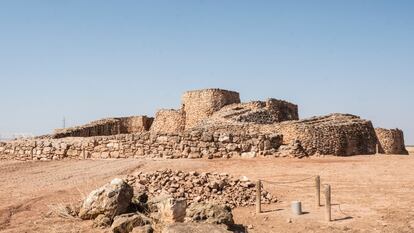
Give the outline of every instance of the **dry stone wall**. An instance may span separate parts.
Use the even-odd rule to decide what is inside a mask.
[[[247,134],[243,132],[231,133],[220,133],[195,130],[177,134],[168,134],[144,132],[132,134],[125,134],[110,136],[102,136],[82,138],[75,137],[55,139],[23,140],[18,140],[0,144],[0,159],[31,160],[58,160],[63,159],[114,158],[154,157],[173,158],[218,158],[241,157],[254,157],[260,155],[267,155],[275,153],[283,140],[281,135],[273,134]]]
[[[407,155],[409,154],[405,147],[403,131],[399,129],[391,129],[377,128],[375,129],[378,140],[378,153],[387,154],[400,154]]]
[[[170,109],[161,109],[163,110],[159,110],[156,114],[155,119],[151,127],[151,131],[153,132],[168,133],[175,133],[182,132],[184,131],[185,123],[185,116],[182,111],[178,110]]]
[[[139,132],[148,131],[152,125],[154,118],[145,116],[134,116],[130,117],[126,117],[118,118],[120,122],[121,128],[121,132],[122,134]]]
[[[84,125],[80,126],[62,129],[56,129],[52,136],[53,138],[76,137],[82,137],[103,136],[120,134],[141,132],[144,131],[148,131],[154,119],[146,116],[131,116],[133,117],[110,118],[94,121]]]
[[[210,118],[206,119],[203,123],[208,124],[214,124],[222,122],[247,124],[245,123],[264,124],[270,124],[277,123],[290,120],[299,120],[298,111],[298,106],[285,101],[274,99],[269,99],[266,101],[254,101],[246,103],[234,104],[228,105],[222,108],[213,114]]]
[[[203,90],[191,91],[185,92],[182,98],[182,109],[186,117],[185,122],[185,129],[189,129],[194,127],[204,119],[210,116],[215,112],[219,110],[223,107],[230,104],[236,103],[240,103],[240,98],[239,93],[232,91],[223,90],[219,89],[205,89]]]
[[[292,141],[298,140],[308,155],[330,155],[347,156],[361,154],[375,154],[377,141],[375,131],[370,121],[361,119],[359,117],[347,114],[332,114],[321,117],[316,117],[304,120],[287,122],[280,123],[274,126],[275,130],[283,135],[284,144],[292,143]]]
[[[286,101],[274,99],[271,98],[266,101],[266,106],[275,118],[275,122],[279,122],[293,120],[299,120],[298,107],[297,105],[290,103]]]
[[[346,156],[360,154],[376,154],[378,144],[379,153],[396,154],[406,154],[402,130],[374,129],[371,122],[349,114],[335,114],[299,120],[298,106],[282,100],[273,99],[241,103],[239,93],[220,89],[205,89],[186,92],[182,97],[182,108],[178,110],[161,110],[157,112],[155,119],[144,116],[110,118],[92,122],[82,126],[57,130],[54,134],[29,140],[18,140],[0,144],[0,159],[43,160],[73,158],[77,159],[92,158],[122,158],[139,157],[190,158],[252,157],[263,155],[302,157],[316,155],[329,155]]]

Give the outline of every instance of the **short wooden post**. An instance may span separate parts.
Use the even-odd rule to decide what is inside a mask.
[[[325,195],[325,220],[329,222],[331,221],[331,186],[328,184],[324,186],[326,188],[324,189]]]
[[[320,207],[320,177],[319,175],[315,177],[315,181],[316,195],[316,207]]]
[[[259,214],[261,213],[261,180],[258,180],[256,183],[256,213]]]

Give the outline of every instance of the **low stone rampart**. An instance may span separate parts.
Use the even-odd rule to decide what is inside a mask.
[[[130,116],[132,117],[127,117],[109,118],[93,121],[87,124],[79,126],[62,129],[56,129],[52,136],[53,138],[76,137],[83,137],[104,136],[120,134],[135,133],[149,130],[153,121],[153,118],[145,116]]]
[[[168,134],[145,132],[130,134],[125,134],[110,136],[103,136],[82,138],[72,137],[68,138],[50,139],[17,140],[9,142],[4,142],[0,143],[0,159],[17,160],[59,160],[63,159],[116,158],[154,157],[173,158],[218,158],[241,157],[253,157],[261,155],[267,155],[275,153],[281,144],[283,139],[281,135],[269,134],[247,134],[242,132],[234,133],[217,133],[206,131],[193,130],[177,134]]]

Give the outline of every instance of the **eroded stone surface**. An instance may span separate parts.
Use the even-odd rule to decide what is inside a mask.
[[[177,199],[173,198],[166,198],[157,203],[158,216],[158,219],[163,223],[167,223],[167,224],[171,223],[184,222],[184,221],[186,214],[187,203],[186,199],[182,198]]]
[[[127,214],[123,214],[115,217],[113,222],[111,226],[111,229],[113,233],[127,233],[132,232],[134,228],[151,224],[151,219],[141,214],[137,213],[131,213]]]
[[[375,131],[371,122],[350,114],[333,114],[320,117],[315,117],[298,121],[288,121],[275,125],[274,129],[283,135],[284,144],[288,144],[295,140],[299,141],[306,152],[309,156],[314,155],[331,155],[346,156],[362,154],[375,154],[377,141]]]
[[[224,225],[220,225],[203,223],[176,223],[178,224],[174,224],[170,225],[163,229],[162,233],[214,233],[228,233],[233,232],[226,229],[228,228]]]
[[[104,215],[112,220],[114,216],[122,214],[127,212],[129,206],[133,195],[133,190],[131,186],[121,179],[118,178],[113,180],[108,184],[91,192],[86,198],[83,202],[79,212],[79,217],[83,219],[94,219],[100,215]]]
[[[403,132],[401,130],[397,129],[389,129],[377,128],[375,129],[378,140],[378,153],[387,154],[400,154],[407,155],[409,154],[405,147],[404,138]]]
[[[230,207],[225,205],[220,204],[208,203],[194,203],[187,209],[186,220],[188,222],[200,222],[216,224],[221,224],[230,225],[234,224],[232,212]]]

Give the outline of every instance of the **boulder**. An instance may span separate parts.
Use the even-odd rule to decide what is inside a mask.
[[[229,233],[232,231],[228,231],[226,226],[225,225],[221,225],[202,223],[176,223],[167,226],[163,229],[162,233],[214,233]]]
[[[186,215],[186,211],[187,205],[186,199],[182,199],[166,198],[164,200],[160,201],[157,205],[157,206],[159,217],[160,222],[167,223],[185,222],[184,221]]]
[[[102,214],[100,215],[99,215],[95,218],[93,223],[93,227],[98,228],[106,228],[110,226],[111,226],[111,224],[112,220],[108,217]]]
[[[133,195],[133,190],[131,186],[127,184],[124,180],[118,178],[113,180],[108,184],[102,187],[91,192],[83,202],[79,212],[79,217],[82,219],[95,219],[97,216],[102,215],[109,217],[112,220],[114,216],[126,213],[131,202]]]
[[[146,226],[141,226],[133,228],[132,232],[130,233],[153,233],[154,231],[151,225],[144,225]]]
[[[256,157],[256,152],[252,151],[248,152],[245,152],[241,153],[241,157],[244,158],[252,158]]]
[[[218,140],[218,141],[223,143],[227,143],[231,142],[230,136],[225,134],[224,134],[220,135],[220,136]]]
[[[141,214],[135,213],[131,213],[127,214],[123,214],[115,217],[111,227],[112,232],[115,233],[127,233],[132,232],[134,228],[142,226],[149,225],[151,222],[151,220],[145,216]]]
[[[234,224],[232,212],[230,207],[225,205],[209,203],[194,203],[187,209],[186,218],[186,222],[201,222],[215,224],[223,224],[230,225]]]

